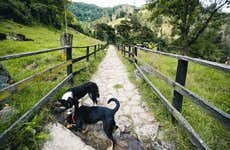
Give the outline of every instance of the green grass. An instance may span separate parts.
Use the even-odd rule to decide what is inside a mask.
[[[24,42],[19,41],[9,40],[5,40],[0,42],[0,56],[16,53],[33,51],[50,48],[60,47],[60,36],[63,31],[64,33],[64,30],[58,30],[50,27],[44,26],[40,26],[36,25],[32,26],[26,26],[10,21],[3,21],[5,22],[0,22],[0,32],[3,33],[7,34],[12,33],[18,33],[23,34],[28,38],[35,40],[33,41],[22,41]],[[73,34],[73,46],[80,46],[91,45],[100,43],[100,41],[94,39],[77,32],[70,28],[68,30],[69,33]]]
[[[116,89],[120,89],[123,88],[123,85],[119,84],[118,84],[114,85],[115,90]]]
[[[186,85],[186,88],[197,94],[218,108],[230,114],[230,84],[230,74],[193,63],[189,63]],[[182,114],[188,121],[194,129],[211,149],[222,149],[224,150],[230,148],[230,132],[226,129],[217,121],[211,117],[200,108],[188,100],[189,99],[184,98],[183,105],[183,109]],[[195,147],[190,143],[184,130],[179,127],[176,127],[171,124],[171,117],[164,107],[162,105],[159,100],[158,96],[151,92],[149,88],[143,80],[139,81],[132,80],[132,76],[130,76],[131,80],[139,87],[139,91],[144,99],[148,104],[155,116],[160,122],[165,133],[164,136],[166,140],[174,141],[177,149],[195,149]],[[164,74],[174,80],[175,78],[177,64],[177,60],[175,59],[148,53],[138,52],[138,56],[141,61],[145,61],[156,69]],[[151,75],[147,75],[151,81],[163,94],[171,103],[173,96],[173,89],[161,79],[155,76]],[[135,68],[126,60],[122,58],[123,61],[126,65],[129,73],[132,74]],[[141,65],[141,62],[138,63]]]
[[[50,48],[60,47],[59,37],[62,31],[52,28],[44,26],[25,26],[10,21],[0,22],[0,32],[5,33],[11,33],[9,32],[24,34],[28,38],[35,40],[22,42],[10,40],[0,41],[0,56],[18,53],[33,51]],[[30,108],[40,99],[44,96],[61,81],[66,77],[66,68],[61,68],[54,72],[49,72],[45,74],[45,76],[36,81],[31,82],[30,85],[19,92],[9,97],[9,105],[15,110],[12,116],[7,120],[0,122],[0,133],[10,126],[10,125]],[[19,81],[43,70],[64,62],[61,56],[61,51],[26,57],[5,61],[0,62],[9,73],[15,82]],[[23,128],[16,133],[17,136],[11,137],[8,144],[16,146],[16,148],[21,149],[29,148],[30,149],[40,149],[41,140],[47,138],[43,131],[43,127],[52,117],[50,111],[52,104],[50,104],[42,110],[41,114],[35,116],[35,118]],[[84,60],[73,65],[73,72],[85,66],[89,67],[88,69],[75,77],[74,78],[74,85],[78,85],[84,81],[89,80],[94,71],[96,71],[98,63],[104,56],[104,52],[98,52],[96,61],[91,55],[89,63]],[[102,44],[102,42],[78,33],[71,29],[67,30],[73,34],[73,46],[83,46],[97,44]],[[73,49],[73,58],[82,56],[86,53],[85,49]],[[60,90],[53,98],[55,102],[70,85],[67,85]],[[28,68],[32,63],[36,64],[33,69]],[[92,52],[94,48],[90,48],[90,52]],[[42,116],[43,113],[47,116]]]

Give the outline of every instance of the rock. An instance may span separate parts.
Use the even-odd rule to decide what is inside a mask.
[[[69,130],[65,128],[65,127],[58,123],[54,123],[56,124],[49,124],[47,127],[47,128],[50,132],[50,139],[44,143],[42,150],[51,150],[49,149],[56,150],[63,150],[61,149],[70,150],[87,150],[91,150],[95,149],[90,146],[85,144],[80,138],[76,136]]]
[[[121,127],[122,133],[124,129],[125,131],[125,127],[130,128],[133,123],[131,118],[127,117],[129,116],[121,115],[123,116],[119,116],[119,117],[116,122],[117,122],[117,124],[119,127],[120,129]]]
[[[163,148],[158,142],[154,142],[153,146],[153,150],[163,150]]]
[[[0,83],[7,83],[9,79],[9,77],[7,76],[0,75],[0,80],[1,78]]]
[[[0,89],[1,89],[5,88],[9,86],[9,84],[5,83],[1,83],[0,81]]]
[[[37,66],[37,63],[33,62],[33,63],[26,66],[26,69],[29,70],[33,70],[33,69],[37,68],[38,64]]]
[[[14,40],[21,41],[25,41],[26,38],[25,35],[21,34],[15,34],[13,37]]]
[[[151,139],[149,140],[154,141],[157,135],[158,131],[158,126],[159,128],[158,124],[144,124],[146,125],[139,126],[135,126],[135,131],[137,134],[139,138],[139,139],[146,140]]]
[[[137,69],[136,69],[133,74],[133,76],[136,80],[140,80],[141,79],[141,75]]]
[[[84,133],[76,131],[73,129],[70,130],[76,135],[81,138],[82,141],[88,145],[91,145],[93,148],[98,149],[106,149],[112,145],[111,141],[109,140],[105,134],[103,129],[103,125],[102,122],[98,122],[98,123],[90,125],[85,126],[84,128],[88,127],[88,132],[84,134]]]
[[[7,104],[5,104],[5,107],[1,110],[0,111],[0,119],[3,123],[4,122],[8,121],[11,115],[13,115],[13,114],[15,111],[12,107]]]
[[[0,89],[4,88],[8,86],[9,86],[9,84],[11,80],[11,78],[8,72],[9,71],[7,71],[2,67],[4,66],[0,64]]]
[[[2,64],[0,64],[0,75],[5,76],[10,78],[10,76],[7,70],[5,69],[4,68]]]
[[[135,137],[133,135],[129,134],[122,134],[121,137],[117,138],[116,139],[117,142],[115,146],[115,150],[146,150],[147,148],[144,144]]]
[[[0,41],[5,40],[7,39],[7,35],[3,33],[0,33]]]
[[[32,39],[26,38],[26,36],[22,34],[9,33],[8,39],[10,39],[18,41],[35,41]]]

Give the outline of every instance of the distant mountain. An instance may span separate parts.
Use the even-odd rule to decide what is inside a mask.
[[[112,7],[103,8],[93,4],[88,4],[80,2],[73,2],[73,3],[69,5],[69,8],[72,13],[76,16],[79,21],[87,22],[91,22],[99,19],[103,17],[109,18],[110,20],[111,21],[119,18],[123,18],[132,14],[136,9],[136,7],[131,5],[120,5],[110,8]]]

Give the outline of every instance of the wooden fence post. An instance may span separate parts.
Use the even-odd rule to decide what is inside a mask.
[[[96,52],[97,46],[95,44],[94,49],[94,57],[96,60]]]
[[[131,47],[131,46],[128,47],[128,53],[129,51],[128,56],[130,59]]]
[[[72,43],[73,35],[68,33],[63,33],[61,36],[60,40],[61,44],[62,47],[67,46],[69,47],[67,48],[65,48],[64,51],[66,59],[66,61],[71,60],[72,60]],[[72,73],[72,64],[71,64],[67,66],[67,76]],[[70,79],[69,82],[71,84],[73,84],[73,79]]]
[[[186,82],[186,78],[188,66],[188,61],[182,60],[179,59],[178,62],[177,69],[176,78],[176,82],[182,85],[183,86],[184,86]],[[183,96],[175,90],[174,91],[174,95],[172,103],[172,104],[180,113],[182,110]],[[172,123],[174,124],[176,123],[176,119],[172,116]]]
[[[123,45],[123,54],[125,57],[125,45]]]
[[[137,47],[135,45],[134,49],[134,53],[135,59],[134,57],[135,63],[137,63],[137,57],[136,59],[137,55]]]
[[[89,46],[87,46],[86,49],[86,57],[87,55],[86,60],[89,61]]]

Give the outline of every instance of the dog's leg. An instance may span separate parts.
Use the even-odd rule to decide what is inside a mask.
[[[103,122],[103,125],[104,131],[107,136],[112,142],[111,146],[108,148],[112,148],[113,150],[113,146],[114,147],[116,142],[113,137],[112,132],[113,134],[113,129],[116,128],[115,125],[115,121],[113,121],[109,123],[108,124]]]
[[[85,134],[89,131],[87,125],[82,131],[83,134]]]
[[[108,150],[114,150],[114,145],[112,140],[110,140],[111,143],[109,147],[105,149]]]
[[[73,127],[73,124],[67,124],[66,128],[67,127],[69,129]]]
[[[113,129],[113,133],[119,128],[116,124]]]

